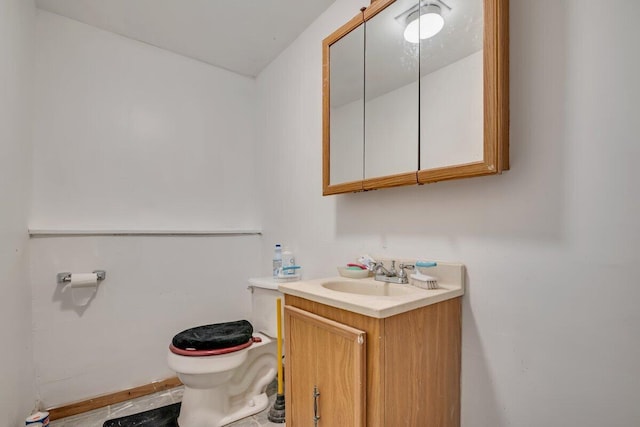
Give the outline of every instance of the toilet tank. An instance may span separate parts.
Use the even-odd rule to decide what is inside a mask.
[[[251,322],[255,331],[263,333],[273,338],[277,337],[277,331],[276,302],[277,298],[282,298],[282,312],[284,307],[284,295],[278,291],[278,283],[272,277],[267,278],[261,278],[249,279],[249,287],[251,291]],[[282,316],[282,325],[284,329],[284,316]]]

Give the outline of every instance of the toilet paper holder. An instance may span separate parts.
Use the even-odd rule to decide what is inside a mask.
[[[57,274],[57,283],[61,284],[62,283],[69,283],[71,280],[71,272],[62,272]],[[95,273],[98,281],[103,281],[106,277],[106,271],[102,270],[95,270],[91,273]]]

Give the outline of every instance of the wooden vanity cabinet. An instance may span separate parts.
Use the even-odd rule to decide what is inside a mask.
[[[385,427],[458,427],[460,423],[461,306],[459,297],[382,319],[369,317],[291,295],[285,295],[285,332],[287,425],[293,427],[314,427],[313,386],[320,382],[317,404],[319,417],[317,427],[348,427],[352,426]],[[358,402],[358,387],[364,388],[363,398]],[[363,343],[359,344],[359,336],[363,336]],[[359,357],[365,361],[358,365]]]

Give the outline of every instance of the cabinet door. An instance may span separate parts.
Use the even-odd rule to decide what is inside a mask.
[[[362,331],[291,306],[285,306],[286,380],[287,424],[296,427],[352,427],[365,427],[366,389],[366,333]]]

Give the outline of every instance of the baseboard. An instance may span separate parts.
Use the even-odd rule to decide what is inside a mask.
[[[54,420],[86,412],[113,404],[122,402],[161,391],[177,387],[183,385],[177,377],[172,377],[167,379],[136,387],[125,390],[99,396],[82,401],[47,409],[49,413],[50,420]]]

